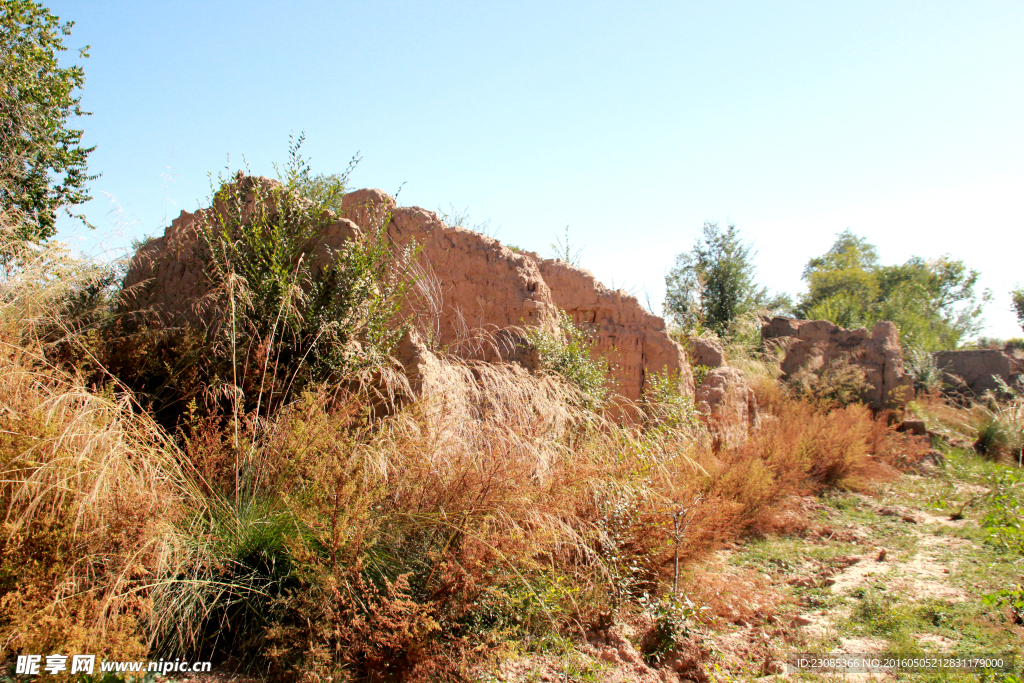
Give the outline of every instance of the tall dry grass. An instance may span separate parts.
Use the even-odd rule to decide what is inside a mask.
[[[772,416],[743,448],[712,453],[685,398],[666,392],[634,408],[647,418],[625,426],[608,421],[568,383],[519,368],[439,357],[421,399],[382,412],[373,409],[384,396],[370,384],[351,381],[314,385],[272,414],[181,413],[178,433],[167,435],[116,380],[90,366],[89,380],[61,364],[66,357],[92,358],[97,333],[68,320],[68,302],[95,285],[94,271],[52,246],[36,252],[11,245],[0,296],[0,489],[5,511],[0,547],[0,637],[5,654],[76,650],[123,658],[160,655],[242,661],[279,680],[341,680],[363,676],[405,680],[458,679],[510,641],[537,647],[553,635],[572,637],[638,610],[653,596],[672,591],[676,563],[694,562],[724,540],[752,531],[787,494],[813,493],[827,486],[858,486],[870,476],[873,417],[857,406],[834,411],[762,386]]]
[[[50,362],[47,352],[77,332],[61,324],[69,301],[98,278],[101,270],[72,257],[59,246],[36,248],[9,241],[0,245],[4,267],[0,288],[0,493],[3,513],[0,535],[0,647],[5,653],[62,651],[75,648],[116,656],[136,656],[149,651],[143,625],[147,610],[145,588],[154,576],[173,575],[183,559],[174,523],[184,503],[198,494],[172,443],[145,415],[134,412],[127,396],[87,388],[81,379]]]

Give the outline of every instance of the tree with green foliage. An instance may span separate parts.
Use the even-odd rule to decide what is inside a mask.
[[[18,238],[38,242],[54,235],[57,214],[63,209],[71,216],[70,207],[91,199],[84,185],[96,176],[87,175],[87,158],[94,148],[81,146],[83,131],[71,127],[70,118],[89,114],[81,109],[78,92],[84,82],[84,69],[78,65],[60,67],[58,57],[64,50],[63,37],[70,35],[73,22],[60,23],[60,19],[35,0],[0,0],[0,213],[3,225],[13,231]],[[80,59],[88,56],[86,47],[79,51]]]
[[[932,260],[914,257],[899,265],[885,266],[880,263],[876,247],[847,229],[838,235],[834,244],[824,255],[810,259],[802,275],[809,288],[797,307],[797,316],[807,319],[825,319],[847,328],[869,327],[880,320],[896,322],[906,346],[929,351],[956,348],[982,329],[982,305],[990,299],[990,293],[977,291],[979,272],[966,267],[962,261],[945,256]]]
[[[1017,319],[1023,330],[1024,328],[1024,288],[1018,287],[1011,293],[1013,303],[1013,307],[1017,317]]]
[[[721,335],[728,335],[732,323],[744,315],[762,308],[787,308],[787,299],[783,296],[769,297],[768,290],[756,284],[753,260],[755,252],[750,244],[743,241],[735,225],[730,225],[723,230],[714,222],[706,222],[691,251],[678,254],[674,266],[666,276],[666,292],[665,307],[666,315],[685,330],[709,329]]]

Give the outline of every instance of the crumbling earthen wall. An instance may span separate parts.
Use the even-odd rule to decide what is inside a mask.
[[[936,365],[945,375],[944,380],[948,389],[954,392],[969,393],[980,395],[988,391],[997,391],[999,387],[995,377],[1011,387],[1018,382],[1024,374],[1024,358],[1015,357],[1011,351],[1000,349],[975,349],[977,350],[945,351],[935,354]]]
[[[663,319],[646,311],[634,297],[621,290],[613,291],[597,281],[591,273],[560,260],[535,258],[541,273],[551,292],[555,305],[568,313],[576,324],[586,326],[595,333],[594,351],[612,363],[617,393],[632,401],[640,401],[650,373],[665,373],[678,379],[686,395],[692,395],[694,390],[692,373],[684,348],[669,337]]]
[[[519,329],[540,326],[555,330],[561,310],[567,310],[576,322],[593,324],[596,335],[595,353],[607,353],[612,364],[611,385],[628,400],[640,400],[649,377],[666,372],[677,377],[683,394],[693,396],[693,379],[684,349],[667,335],[663,319],[646,312],[633,297],[606,289],[588,272],[560,262],[541,259],[532,254],[512,251],[493,239],[470,230],[445,225],[435,213],[416,207],[396,207],[394,199],[380,190],[359,190],[343,197],[341,216],[327,215],[310,251],[317,262],[327,249],[338,249],[357,232],[378,227],[388,216],[387,233],[397,249],[410,244],[418,245],[419,293],[406,312],[415,318],[419,335],[428,345],[467,359],[516,361],[531,366],[531,352],[524,346]],[[213,208],[192,213],[184,212],[168,227],[163,236],[150,241],[134,257],[125,280],[125,309],[150,311],[169,326],[204,319],[203,306],[211,301],[202,241],[196,229],[213,217]],[[274,180],[239,176],[238,182],[261,188],[273,187]]]
[[[358,190],[343,197],[342,217],[350,219],[362,229],[372,229],[387,219],[388,236],[397,247],[418,246],[417,262],[420,279],[419,293],[407,313],[414,316],[421,336],[436,348],[444,348],[458,356],[489,361],[514,360],[529,366],[531,361],[516,329],[537,326],[556,327],[558,314],[550,290],[534,260],[528,256],[510,250],[494,239],[470,230],[445,225],[436,214],[418,207],[396,207],[394,199],[380,190]]]
[[[762,326],[762,339],[783,349],[781,368],[787,379],[802,370],[819,371],[836,362],[848,362],[863,370],[867,385],[864,398],[869,405],[877,410],[905,404],[912,396],[912,381],[905,372],[896,326],[890,322],[877,322],[870,333],[864,328],[850,330],[822,320],[798,320],[776,316]]]
[[[729,366],[725,351],[720,343],[712,339],[692,336],[688,341],[686,350],[692,365],[706,368],[705,373],[695,390],[696,407],[713,438],[720,445],[730,447],[742,445],[751,429],[757,427],[759,416],[755,393],[742,371],[737,368]]]

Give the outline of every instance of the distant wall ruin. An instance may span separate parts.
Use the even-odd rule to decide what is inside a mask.
[[[948,391],[978,395],[1000,389],[996,377],[1006,384],[1012,386],[1018,382],[1024,374],[1024,357],[1015,356],[1011,349],[977,349],[975,350],[943,351],[935,354],[936,365],[944,374],[944,382]]]
[[[822,320],[799,320],[783,317],[775,317],[762,325],[762,337],[765,342],[776,346],[782,350],[781,368],[787,379],[802,370],[819,371],[836,362],[849,363],[864,371],[866,381],[865,402],[876,410],[904,405],[912,396],[913,381],[905,372],[896,326],[890,322],[877,322],[870,332],[863,328],[850,330]]]
[[[662,319],[647,312],[633,296],[604,287],[589,272],[560,261],[543,259],[534,254],[514,251],[475,231],[445,225],[435,213],[416,207],[397,207],[393,198],[379,190],[366,189],[345,195],[340,216],[327,215],[311,253],[339,248],[358,231],[372,228],[389,215],[387,233],[397,248],[414,242],[420,249],[418,258],[423,296],[409,308],[421,338],[460,357],[491,361],[515,361],[530,367],[531,360],[518,329],[540,326],[556,329],[560,310],[566,310],[575,322],[588,324],[595,334],[595,353],[602,354],[612,363],[610,382],[616,392],[631,401],[640,401],[651,376],[666,373],[677,380],[683,394],[694,396],[693,376],[684,348],[669,337]],[[209,290],[197,227],[216,210],[212,207],[192,213],[182,211],[161,236],[145,244],[133,258],[124,282],[124,310],[145,311],[168,326],[203,320],[202,308]],[[244,187],[272,187],[276,180],[238,175]]]

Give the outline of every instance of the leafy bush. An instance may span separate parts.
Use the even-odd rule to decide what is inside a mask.
[[[1020,476],[1012,471],[1004,471],[993,478],[986,506],[986,513],[980,524],[985,531],[987,542],[1006,552],[1024,555],[1024,492]]]
[[[1009,400],[998,400],[993,398],[988,404],[976,404],[973,410],[976,433],[975,448],[979,453],[993,460],[1007,459],[1016,461],[1020,465],[1024,456],[1024,397],[1017,390],[1002,383],[1002,392],[1004,396],[1011,396]]]
[[[755,284],[753,258],[755,253],[750,245],[744,242],[735,226],[730,224],[724,231],[717,223],[705,222],[701,236],[690,251],[677,255],[675,265],[666,276],[666,288],[665,313],[678,325],[687,331],[710,330],[721,335],[729,335],[734,321],[762,308],[787,309],[790,301],[784,296],[769,297],[767,290]]]
[[[640,649],[648,663],[657,666],[672,656],[680,643],[690,637],[708,617],[709,607],[704,605],[698,606],[686,595],[680,597],[672,596],[661,597],[648,601],[646,611],[653,618],[654,626],[646,635]]]
[[[1024,586],[1018,584],[1010,588],[1003,589],[994,593],[983,596],[983,603],[990,606],[999,606],[1006,605],[1011,610],[1014,620],[1017,624],[1024,624]]]
[[[907,348],[904,354],[905,368],[913,380],[915,390],[919,392],[932,393],[941,390],[943,386],[943,372],[938,368],[933,354],[921,348]]]
[[[546,371],[560,377],[579,390],[585,404],[591,408],[598,408],[606,401],[609,395],[607,384],[608,365],[605,361],[596,359],[592,351],[593,343],[591,336],[582,326],[576,325],[567,313],[562,312],[559,321],[559,335],[540,327],[530,327],[523,333],[527,341],[539,354],[542,368]]]
[[[199,252],[209,292],[202,301],[207,310],[202,323],[192,322],[175,337],[145,329],[126,335],[113,326],[108,335],[113,350],[108,362],[124,382],[153,401],[156,412],[171,415],[164,422],[173,426],[191,400],[201,408],[238,415],[268,416],[308,388],[329,381],[338,383],[364,373],[377,371],[388,362],[388,354],[410,326],[400,314],[414,280],[409,270],[416,249],[397,248],[389,241],[386,218],[332,250],[319,243],[318,234],[333,219],[344,192],[348,172],[331,176],[313,174],[299,152],[302,137],[292,143],[280,183],[266,183],[240,175],[231,182],[221,177],[213,194],[212,208],[198,214]]]
[[[689,430],[696,436],[700,428],[701,422],[693,398],[682,393],[678,374],[663,373],[647,376],[648,386],[645,391],[644,400],[647,416],[653,424],[662,429]],[[703,367],[707,370],[706,366],[695,366],[695,384],[699,384],[696,379],[697,369]]]
[[[695,386],[700,386],[704,381],[712,368],[708,366],[699,364],[692,366],[693,377]]]

